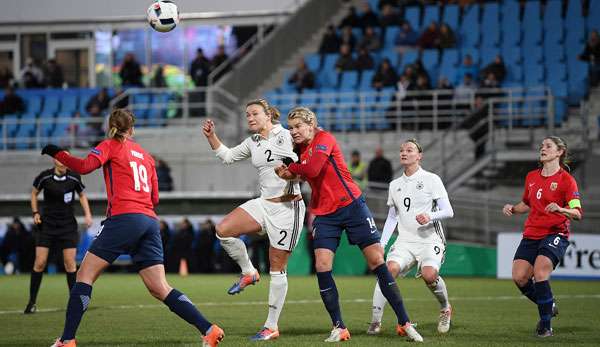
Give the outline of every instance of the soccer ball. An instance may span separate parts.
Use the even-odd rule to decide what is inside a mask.
[[[173,1],[167,0],[160,0],[162,1],[157,1],[150,6],[147,11],[147,18],[148,22],[153,29],[160,32],[168,32],[174,29],[179,22],[179,14],[177,6]]]

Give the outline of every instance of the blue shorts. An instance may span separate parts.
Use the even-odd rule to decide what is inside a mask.
[[[362,249],[380,241],[380,235],[375,224],[370,211],[366,204],[364,197],[361,196],[353,201],[350,205],[343,207],[328,215],[316,216],[313,223],[313,249],[325,248],[335,252],[339,245],[341,234],[345,229],[350,244],[357,245]]]
[[[110,263],[114,262],[116,258],[123,254],[129,254],[138,270],[140,270],[158,264],[163,264],[163,251],[158,220],[143,214],[123,214],[110,217],[104,221],[99,232],[88,251]]]
[[[535,240],[523,238],[520,243],[515,253],[514,260],[519,259],[526,260],[533,266],[538,255],[543,255],[549,258],[553,263],[554,269],[563,257],[569,244],[568,240],[562,236],[555,234],[554,235],[550,235],[543,239]]]

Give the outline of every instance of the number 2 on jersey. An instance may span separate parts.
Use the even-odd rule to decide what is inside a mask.
[[[139,192],[142,188],[145,193],[150,191],[149,187],[148,182],[147,170],[143,164],[138,165],[135,161],[130,161],[130,167],[132,168],[134,180],[134,190]]]

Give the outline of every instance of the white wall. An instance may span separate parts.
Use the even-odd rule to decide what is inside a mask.
[[[138,16],[140,20],[145,17],[145,11],[153,0],[54,0],[50,1],[32,0],[1,0],[0,23],[3,25],[27,22],[49,22],[53,21],[80,22],[87,20],[116,20],[129,18],[134,19]],[[304,1],[296,0],[218,0],[175,0],[182,14],[209,12],[264,11],[276,11],[286,9],[295,4]]]

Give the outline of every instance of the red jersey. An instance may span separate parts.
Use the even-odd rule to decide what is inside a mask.
[[[581,209],[580,196],[576,181],[568,172],[561,168],[558,172],[551,176],[546,177],[542,176],[542,169],[537,169],[529,172],[526,178],[524,191],[522,201],[530,207],[529,214],[525,223],[524,238],[537,240],[542,239],[551,234],[558,234],[567,238],[569,237],[570,229],[570,220],[564,215],[556,212],[550,213],[545,211],[546,206],[553,202],[564,208],[577,208]]]
[[[315,215],[326,215],[334,212],[340,208],[349,205],[355,199],[361,195],[361,190],[353,180],[345,162],[343,155],[334,136],[326,131],[318,130],[310,144],[300,148],[300,163],[292,163],[289,167],[289,171],[300,176],[310,183],[312,191],[310,206],[310,211]]]
[[[56,154],[56,159],[75,171],[82,174],[88,173],[102,166],[103,170],[108,200],[107,217],[129,213],[141,213],[156,218],[154,208],[158,203],[158,183],[154,159],[138,144],[128,139],[123,142],[113,139],[108,139],[101,142],[97,147],[93,148],[87,158],[83,160],[72,156],[63,151]]]

